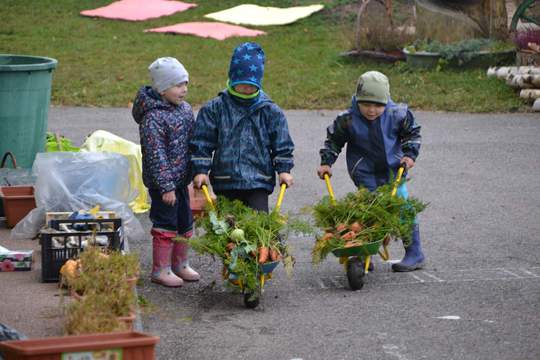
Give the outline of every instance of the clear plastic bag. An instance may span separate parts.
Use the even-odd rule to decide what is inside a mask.
[[[45,222],[45,212],[69,212],[81,210],[88,210],[98,205],[102,211],[113,211],[123,220],[123,229],[127,237],[131,240],[138,240],[144,237],[144,231],[140,223],[131,210],[128,205],[137,196],[137,192],[132,190],[129,179],[129,164],[125,157],[119,154],[103,152],[54,152],[52,153],[38,153],[33,166],[33,173],[36,177],[35,188],[35,198],[37,207],[15,226],[11,233],[11,238],[18,239],[35,237]]]
[[[31,169],[18,169],[4,168],[0,168],[0,186],[6,186],[27,185],[31,185],[35,183],[35,178],[32,174]]]

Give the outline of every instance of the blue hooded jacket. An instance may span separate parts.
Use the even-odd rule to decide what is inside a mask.
[[[356,186],[363,186],[372,191],[378,187],[389,182],[400,166],[400,161],[403,156],[407,156],[416,161],[421,145],[420,125],[417,124],[413,115],[405,104],[399,104],[389,101],[378,121],[381,130],[387,168],[385,172],[376,171],[376,164],[380,163],[380,159],[375,159],[374,155],[377,151],[373,147],[373,143],[370,138],[369,121],[363,117],[358,108],[356,98],[353,96],[351,108],[340,114],[327,129],[327,137],[323,147],[320,151],[321,165],[332,165],[336,160],[344,145],[347,144],[346,156],[348,172]]]
[[[258,100],[250,106],[245,106],[234,99],[225,89],[215,98],[202,107],[198,114],[193,138],[190,145],[192,167],[194,174],[207,174],[210,170],[210,180],[215,191],[228,190],[265,189],[269,192],[273,191],[275,184],[275,173],[290,172],[294,165],[293,160],[294,145],[288,131],[287,119],[281,109],[261,90]]]
[[[135,99],[132,111],[133,118],[139,125],[139,130],[142,154],[143,170],[143,182],[147,188],[159,190],[161,194],[174,190],[179,186],[187,185],[191,180],[190,166],[188,149],[193,130],[194,116],[191,106],[185,101],[177,106],[161,98],[159,94],[148,85],[140,89]]]

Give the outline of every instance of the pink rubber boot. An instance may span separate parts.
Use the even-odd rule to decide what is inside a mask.
[[[152,282],[160,284],[167,287],[179,287],[183,285],[183,280],[174,274],[171,270],[171,256],[173,248],[172,238],[176,235],[174,232],[152,228],[151,233],[153,237],[153,262],[151,280]]]
[[[196,281],[200,280],[200,275],[194,270],[189,266],[188,258],[188,254],[189,246],[187,242],[181,241],[175,241],[173,246],[172,267],[173,272],[179,277],[186,281]],[[186,240],[192,236],[192,230],[180,236],[186,239]]]

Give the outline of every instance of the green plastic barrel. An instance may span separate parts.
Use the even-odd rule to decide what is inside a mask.
[[[19,167],[26,168],[31,167],[37,153],[44,151],[45,137],[47,126],[51,92],[52,71],[57,67],[57,60],[51,58],[31,56],[13,55],[0,55],[0,156],[10,150],[15,156]]]

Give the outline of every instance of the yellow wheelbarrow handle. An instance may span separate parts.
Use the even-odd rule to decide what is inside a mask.
[[[335,199],[335,195],[331,184],[330,182],[330,178],[327,172],[324,174],[324,178],[326,185],[330,198],[332,204],[334,205],[336,201]]]
[[[215,206],[213,201],[211,197],[210,196],[209,191],[207,185],[203,184],[201,188],[205,197],[206,200],[209,205],[211,206],[212,210],[215,210]]]
[[[401,180],[403,173],[405,169],[405,166],[400,166],[400,168],[398,170],[397,174],[392,191],[391,195],[393,196],[397,193],[397,189]]]
[[[278,196],[277,202],[274,211],[279,212],[281,207],[287,185],[284,183],[282,183],[280,187],[280,192]]]

